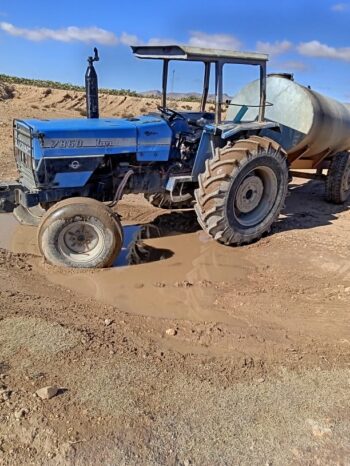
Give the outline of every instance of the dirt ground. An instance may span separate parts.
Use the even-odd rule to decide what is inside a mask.
[[[226,248],[208,239],[200,230],[191,211],[175,212],[153,209],[141,196],[127,196],[119,206],[130,242],[139,229],[133,225],[150,224],[155,237],[144,242],[144,263],[126,266],[128,250],[123,250],[124,258],[110,270],[77,272],[57,269],[44,263],[37,253],[35,229],[17,225],[10,215],[0,214],[0,465],[71,465],[350,465],[350,274],[349,251],[350,213],[347,206],[334,206],[323,201],[323,184],[293,179],[285,210],[270,235],[255,244],[241,248]],[[0,179],[10,179],[16,176],[12,153],[11,126],[13,117],[73,117],[79,115],[73,102],[84,103],[79,92],[63,99],[67,92],[55,90],[44,98],[42,89],[18,86],[13,98],[0,102]],[[105,96],[101,102],[102,113],[109,116],[140,112],[141,108],[155,106],[155,100],[143,99]],[[43,401],[35,395],[36,390],[49,385],[61,387],[56,397]]]

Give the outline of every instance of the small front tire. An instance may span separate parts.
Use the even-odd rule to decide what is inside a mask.
[[[38,243],[40,251],[51,265],[78,268],[102,268],[111,266],[121,250],[123,239],[122,227],[119,220],[107,206],[98,201],[88,198],[71,198],[58,203],[48,210],[39,227],[38,234]]]

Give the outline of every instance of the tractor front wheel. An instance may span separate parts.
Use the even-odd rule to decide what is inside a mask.
[[[40,251],[47,261],[53,265],[80,268],[101,268],[111,266],[121,249],[123,241],[123,234],[121,225],[119,220],[107,206],[93,199],[87,198],[71,198],[58,203],[48,210],[39,227],[38,234],[38,243]]]
[[[269,231],[273,223],[278,217],[284,205],[288,189],[288,174],[287,157],[280,145],[270,139],[256,136],[243,140],[239,140],[232,146],[218,150],[214,157],[206,161],[206,167],[205,172],[199,176],[199,187],[196,191],[196,209],[198,220],[204,230],[217,241],[229,245],[237,245],[246,244],[258,239],[265,233]]]

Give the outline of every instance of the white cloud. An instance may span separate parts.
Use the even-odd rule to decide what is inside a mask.
[[[7,22],[0,22],[0,30],[10,35],[38,42],[48,40],[53,40],[63,42],[81,42],[108,45],[136,45],[140,44],[151,45],[169,45],[178,43],[178,41],[170,38],[153,37],[148,40],[142,40],[137,35],[124,32],[119,36],[112,32],[104,29],[93,26],[84,28],[72,26],[58,29],[42,28],[21,28]],[[196,47],[212,48],[234,50],[239,50],[243,47],[239,39],[232,35],[228,34],[210,34],[200,31],[190,31],[188,40],[186,42],[190,45]],[[293,47],[292,43],[286,40],[281,41],[271,42],[257,41],[257,50],[276,56],[286,52]]]
[[[238,49],[242,46],[239,40],[232,36],[227,34],[208,34],[203,32],[197,31],[191,31],[189,39],[185,42],[189,45],[196,47],[202,47],[224,49]],[[143,43],[147,45],[151,45],[155,46],[160,45],[174,45],[179,43],[179,41],[171,38],[164,38],[154,37],[145,42],[140,41],[137,43]]]
[[[309,68],[308,65],[300,61],[294,60],[296,61],[293,60],[289,61],[288,61],[280,63],[279,64],[280,69],[291,72],[297,72],[297,71],[301,72],[305,71]]]
[[[19,28],[10,23],[4,22],[0,22],[0,29],[10,35],[23,38],[32,41],[40,42],[38,41],[52,40],[64,42],[84,42],[108,45],[115,45],[119,44],[126,45],[136,45],[140,44],[153,45],[166,45],[176,43],[175,39],[152,38],[147,41],[143,41],[136,35],[123,32],[119,37],[112,32],[96,27],[81,28],[72,26],[60,29],[38,28],[31,29],[27,28]]]
[[[32,41],[37,42],[48,40],[52,40],[69,43],[70,42],[81,42],[108,45],[115,45],[119,44],[126,45],[135,45],[139,44],[152,45],[168,45],[179,43],[175,40],[170,38],[153,37],[143,42],[137,35],[124,32],[119,36],[112,32],[104,29],[93,26],[84,28],[73,26],[58,29],[44,28],[21,28],[7,22],[0,22],[0,30],[10,35]],[[191,31],[189,34],[188,44],[193,46],[200,47],[237,50],[241,48],[241,42],[235,37],[229,34],[209,34],[199,31]]]
[[[230,35],[222,34],[214,34],[212,35],[197,31],[190,32],[190,38],[185,42],[192,46],[201,47],[217,48],[226,49],[237,49],[241,47],[241,43],[237,39]],[[147,40],[142,40],[137,36],[123,32],[119,39],[120,44],[129,45],[150,45],[154,46],[171,45],[179,43],[179,41],[172,38],[153,37]]]
[[[64,42],[74,42],[74,41],[100,44],[107,45],[114,45],[118,43],[118,39],[114,33],[97,27],[93,27],[81,28],[72,26],[70,27],[60,29],[38,28],[31,29],[25,28],[19,28],[10,23],[4,22],[0,22],[0,29],[13,36],[22,37],[28,40],[35,41],[54,40]]]
[[[203,32],[197,31],[191,31],[189,41],[188,40],[189,45],[197,47],[213,48],[222,49],[236,50],[240,49],[242,45],[240,41],[235,37],[229,34],[208,34]]]
[[[147,45],[151,45],[155,46],[160,45],[173,45],[178,43],[179,42],[173,39],[161,38],[152,38],[147,41]]]
[[[135,35],[130,34],[123,32],[120,37],[120,43],[124,45],[137,45],[141,43],[140,39]]]
[[[342,47],[338,48],[329,46],[325,44],[323,44],[316,40],[304,43],[301,43],[298,47],[298,52],[302,55],[313,57],[336,59],[346,61],[350,61],[350,47]]]
[[[151,45],[155,46],[160,45],[170,45],[175,44],[178,42],[177,41],[173,39],[159,38],[151,38],[147,41],[145,41],[141,40],[138,36],[130,34],[123,32],[119,38],[119,42],[124,45]]]
[[[282,54],[290,50],[293,46],[293,45],[290,41],[284,40],[282,41],[268,42],[258,41],[256,45],[256,48],[259,52],[264,53],[275,56],[278,55]]]
[[[335,12],[341,12],[345,11],[349,9],[349,4],[345,3],[338,3],[331,6],[331,10]]]

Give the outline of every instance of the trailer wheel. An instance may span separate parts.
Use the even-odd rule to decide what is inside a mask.
[[[158,208],[169,209],[179,209],[192,208],[194,199],[192,194],[188,193],[182,196],[181,200],[174,202],[171,198],[170,193],[164,192],[166,193],[159,193],[147,195],[146,193],[145,197],[149,203]]]
[[[204,173],[199,176],[199,187],[195,192],[197,203],[195,207],[199,223],[206,232],[216,240],[227,245],[237,245],[246,244],[258,239],[265,233],[270,231],[272,224],[278,217],[284,205],[288,187],[288,170],[286,154],[279,144],[270,139],[253,136],[248,139],[237,141],[233,146],[219,150],[213,158],[206,161],[206,168]]]
[[[71,198],[58,203],[48,210],[39,227],[38,234],[38,245],[43,256],[53,265],[80,268],[101,268],[111,266],[121,249],[123,241],[123,231],[119,220],[107,206],[93,199],[87,198]]]
[[[333,203],[337,204],[341,204],[347,201],[349,197],[350,193],[350,152],[342,152],[335,155],[331,160],[331,161],[326,180],[326,200]]]

